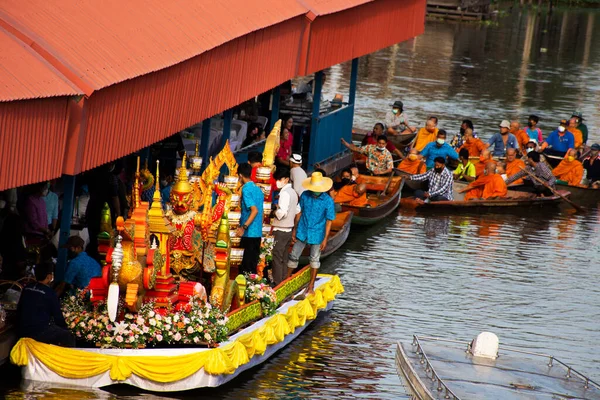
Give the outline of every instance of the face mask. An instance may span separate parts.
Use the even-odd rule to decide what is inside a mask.
[[[533,122],[529,121],[528,124],[529,127],[533,127]]]
[[[418,158],[419,157],[415,154],[409,154],[409,157],[408,155],[409,160],[414,161],[416,161]]]
[[[376,148],[378,151],[383,152],[386,148],[387,147],[383,147],[377,146]]]
[[[461,126],[460,131],[460,133],[462,136],[465,132],[465,128],[462,128]]]
[[[278,189],[282,189],[285,185],[286,184],[282,181],[276,181],[276,186]]]
[[[77,253],[76,252],[72,250],[68,250],[68,258],[69,260],[74,259],[77,255]]]
[[[52,277],[48,283],[49,285],[53,283],[54,281],[54,275],[52,275]]]
[[[566,128],[562,126],[559,126],[558,129],[558,131],[562,133],[563,132],[567,129]]]
[[[400,109],[394,109],[392,110],[393,114],[398,114],[399,110]]]
[[[443,171],[444,167],[438,168],[439,167],[435,167],[434,169],[436,173],[441,173]]]
[[[573,162],[575,159],[575,157],[573,156],[568,156],[567,159],[569,162]]]
[[[527,153],[529,153],[533,151],[535,149],[533,148],[527,148]]]
[[[357,177],[356,176],[352,176],[351,180],[354,182],[355,180],[356,182]]]
[[[320,192],[315,192],[313,191],[311,192],[313,197],[317,198],[321,196],[323,194]]]
[[[342,182],[345,186],[346,185],[351,182],[351,179],[349,178],[342,178],[341,180],[341,184]]]
[[[439,138],[436,140],[437,144],[442,145],[445,143],[445,139],[439,139]]]

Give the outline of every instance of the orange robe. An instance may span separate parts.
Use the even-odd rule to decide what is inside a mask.
[[[483,160],[480,156],[479,161],[480,162],[474,162],[473,164],[475,165],[476,173],[476,177],[482,176],[486,165],[488,162],[493,161],[492,157],[490,154],[490,158],[486,160]]]
[[[527,144],[530,140],[529,135],[525,132],[526,131],[521,129],[515,132],[510,132],[516,137],[521,150],[524,151],[526,150],[526,146]]]
[[[435,128],[434,132],[431,133],[424,127],[420,128],[417,134],[414,146],[418,151],[422,151],[425,146],[431,142],[436,140],[439,129]]]
[[[508,178],[509,178],[519,172],[521,172],[521,168],[525,168],[525,164],[523,160],[521,159],[516,158],[514,161],[510,162],[506,161],[506,167],[505,171]],[[512,183],[514,185],[518,185],[523,184],[523,180],[522,178]]]
[[[426,172],[426,164],[421,160],[414,160],[416,161],[409,160],[407,156],[404,160],[402,160],[398,166],[398,169],[411,174],[420,174]]]
[[[475,180],[474,182],[470,183],[468,187],[471,188],[465,194],[464,200],[475,199],[481,198],[486,199],[493,197],[505,197],[507,194],[507,187],[501,176],[497,174],[491,175],[483,175]]]
[[[582,132],[578,129],[576,128],[568,127],[567,130],[573,134],[574,138],[574,144],[575,148],[576,148],[580,147],[583,143],[583,136]]]
[[[481,141],[481,140],[477,138],[473,138],[470,143],[464,142],[457,152],[460,152],[461,149],[466,148],[469,152],[469,156],[472,157],[479,157],[482,151],[486,149],[488,146]]]
[[[565,181],[572,186],[579,186],[583,177],[584,169],[582,164],[579,160],[570,161],[563,159],[558,166],[554,168],[552,172],[556,178],[560,180]]]
[[[356,198],[356,194],[354,191],[354,185],[344,185],[339,191],[336,196],[334,200],[335,203],[342,203],[347,204],[351,206],[362,207],[366,206],[368,204],[367,195],[366,193]]]

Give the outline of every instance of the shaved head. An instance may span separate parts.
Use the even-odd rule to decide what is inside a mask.
[[[357,194],[362,195],[365,193],[366,193],[367,187],[365,183],[361,183],[356,185],[355,184],[354,190]]]
[[[573,149],[569,149],[567,153],[567,156],[572,156],[576,158],[577,156],[577,150]]]
[[[517,153],[516,149],[510,148],[506,151],[507,160],[511,162],[515,160]]]
[[[410,148],[409,154],[411,154],[418,155],[419,153],[419,152],[416,148],[412,148],[411,150]]]
[[[485,170],[486,170],[488,175],[491,175],[496,173],[496,163],[492,161],[486,163]]]
[[[520,129],[520,123],[518,121],[514,120],[510,122],[510,130],[513,131],[513,130],[516,131]]]
[[[491,154],[490,150],[486,150],[488,149],[481,151],[481,157],[482,155],[483,159],[491,159]]]

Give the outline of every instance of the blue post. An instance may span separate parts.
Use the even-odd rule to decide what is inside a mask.
[[[352,61],[351,72],[350,83],[349,100],[349,104],[354,105],[355,103],[356,91],[357,85],[358,63],[358,58],[354,58]]]
[[[147,160],[150,165],[150,146],[147,147],[139,151],[138,153],[140,157],[141,164],[143,165],[146,160]]]
[[[211,122],[210,118],[208,118],[203,121],[202,126],[202,130],[200,146],[200,155],[203,159],[201,171],[202,173],[207,166],[208,166],[209,158],[210,133],[210,128]]]
[[[350,142],[352,139],[352,133],[353,119],[355,107],[356,92],[357,86],[358,64],[358,58],[354,58],[352,61],[351,73],[349,95],[349,103],[348,107],[350,107],[350,131],[343,134],[345,140]]]
[[[63,206],[60,224],[60,229],[58,257],[55,274],[55,282],[62,282],[64,279],[67,263],[67,249],[61,247],[67,242],[71,232],[71,222],[73,213],[75,184],[76,177],[72,175],[63,175],[62,177],[64,184]]]
[[[307,169],[311,172],[314,168],[314,164],[320,160],[316,160],[316,151],[319,145],[319,129],[318,129],[320,109],[320,104],[322,88],[322,82],[323,72],[320,71],[315,74],[313,85],[314,90],[313,97],[313,105],[310,138],[310,143]]]
[[[280,86],[276,86],[276,87],[272,89],[272,100],[271,115],[268,126],[268,130],[267,134],[272,130],[274,125],[279,118],[280,108]]]
[[[224,120],[223,130],[222,143],[221,150],[225,145],[226,141],[230,139],[231,126],[231,122],[233,117],[233,109],[228,109],[230,110],[226,110],[223,114]]]

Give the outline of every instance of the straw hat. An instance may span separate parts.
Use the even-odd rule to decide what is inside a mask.
[[[302,182],[302,186],[306,189],[315,192],[326,192],[331,189],[333,183],[332,179],[327,177],[323,177],[322,172],[313,172],[311,177],[306,179]]]

